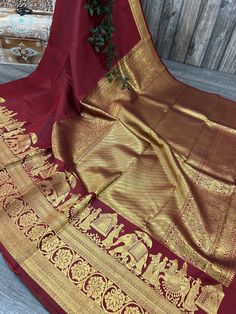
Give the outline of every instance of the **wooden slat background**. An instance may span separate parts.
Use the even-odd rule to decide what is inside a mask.
[[[236,0],[142,0],[144,10],[154,42],[161,57],[175,61],[229,73],[236,75]]]

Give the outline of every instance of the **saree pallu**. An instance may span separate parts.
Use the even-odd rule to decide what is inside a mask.
[[[52,18],[52,13],[37,11],[37,14],[22,16],[16,14],[14,9],[4,9],[0,8],[0,63],[5,63],[38,64],[41,59],[46,47],[50,30]]]
[[[51,313],[120,313],[124,314],[171,313],[234,313],[235,308],[236,234],[235,161],[236,141],[236,103],[214,94],[206,93],[178,81],[167,70],[156,53],[138,0],[115,0],[114,21],[116,27],[115,40],[118,49],[119,69],[130,78],[132,90],[122,90],[116,81],[109,83],[105,77],[106,71],[99,56],[95,54],[87,39],[94,22],[84,10],[85,0],[58,0],[48,46],[41,62],[35,72],[26,78],[0,86],[1,105],[0,110],[1,145],[0,154],[1,169],[0,174],[0,234],[1,250],[7,262]]]

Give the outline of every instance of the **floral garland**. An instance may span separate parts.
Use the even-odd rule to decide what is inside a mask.
[[[115,29],[113,22],[113,9],[115,0],[87,0],[85,7],[91,17],[96,16],[101,17],[100,23],[96,27],[91,29],[90,32],[91,35],[88,39],[94,49],[96,53],[101,53],[105,56],[106,60],[106,67],[109,71],[106,76],[110,84],[113,80],[120,81],[122,89],[131,89],[131,86],[129,82],[129,78],[122,73],[118,66],[112,67],[117,59],[116,47],[113,40]]]

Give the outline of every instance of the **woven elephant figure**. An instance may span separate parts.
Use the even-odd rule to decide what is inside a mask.
[[[149,249],[151,246],[152,242],[150,238],[147,234],[143,232],[135,231],[135,232],[124,235],[118,238],[118,240],[114,243],[109,251],[110,254],[121,261],[128,269],[132,270],[135,274],[140,275],[145,267],[146,267],[147,261],[149,254]]]

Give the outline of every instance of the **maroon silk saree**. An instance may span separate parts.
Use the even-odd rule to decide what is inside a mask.
[[[235,312],[236,230],[235,166],[236,138],[236,104],[215,94],[206,93],[179,82],[170,74],[155,52],[138,0],[115,0],[114,22],[116,27],[115,39],[118,49],[119,67],[122,73],[129,76],[132,90],[122,90],[116,81],[109,83],[105,77],[107,70],[88,42],[89,30],[95,24],[84,9],[85,0],[58,0],[48,46],[44,56],[36,71],[27,78],[1,85],[0,127],[1,131],[0,148],[0,249],[9,265],[51,313],[111,313],[134,314],[189,313],[230,314]]]

